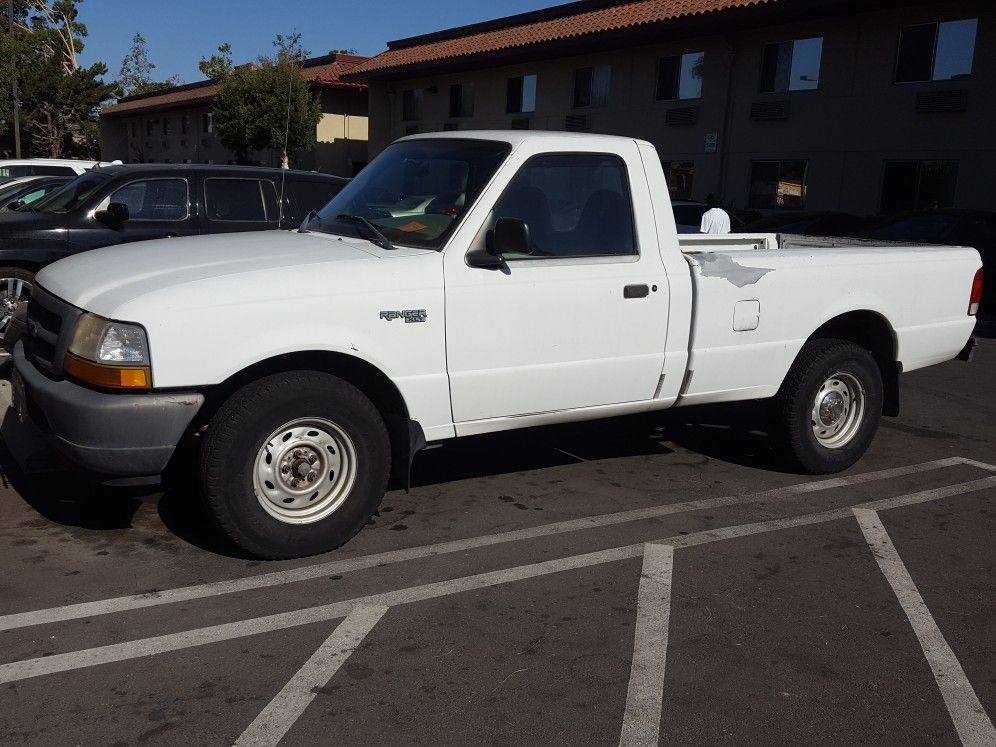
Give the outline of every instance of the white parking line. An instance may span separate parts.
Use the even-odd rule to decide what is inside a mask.
[[[644,560],[639,586],[637,615],[634,638],[634,649],[619,747],[656,747],[659,742],[663,703],[663,694],[670,611],[674,549],[672,545],[646,544],[644,552]]]
[[[138,658],[276,630],[344,617],[357,605],[396,606],[602,564],[640,557],[645,549],[641,543],[386,592],[304,609],[187,631],[9,663],[0,665],[0,684],[38,676]],[[656,542],[672,545],[676,548],[693,546],[769,532],[851,518],[853,507],[880,510],[917,504],[994,487],[996,480],[994,476],[960,484],[874,501],[846,508],[664,538]]]
[[[916,474],[961,465],[967,461],[958,456],[917,464],[848,476],[801,483],[759,492],[673,503],[552,523],[530,528],[378,553],[241,578],[69,605],[0,616],[0,631],[56,622],[85,618],[305,581],[365,569],[513,542],[621,524],[686,512],[711,509],[744,503],[780,500],[803,494]],[[975,463],[978,468],[996,471],[996,467]]]
[[[317,691],[325,686],[387,611],[388,607],[360,605],[354,608],[345,619],[264,709],[235,742],[235,747],[275,747],[290,729],[317,695]]]
[[[898,599],[921,645],[961,741],[967,747],[996,746],[996,730],[981,704],[962,667],[940,631],[878,515],[874,510],[855,508],[853,512],[879,566]]]

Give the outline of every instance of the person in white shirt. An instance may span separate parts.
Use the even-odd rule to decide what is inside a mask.
[[[705,234],[729,234],[731,231],[731,226],[730,217],[727,212],[720,207],[720,199],[711,193],[706,199],[706,204],[711,208],[704,213],[701,222],[700,233]]]

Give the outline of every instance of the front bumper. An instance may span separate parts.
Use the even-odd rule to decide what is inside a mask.
[[[177,446],[204,402],[204,395],[195,392],[126,394],[98,392],[68,380],[54,380],[41,373],[25,356],[23,343],[17,343],[13,351],[15,376],[21,380],[15,389],[23,388],[24,403],[16,403],[52,441],[54,446],[73,463],[89,471],[110,477],[147,477],[160,475],[165,469]]]

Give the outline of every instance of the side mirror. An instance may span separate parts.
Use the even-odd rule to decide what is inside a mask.
[[[532,253],[528,225],[520,219],[506,217],[497,219],[494,229],[493,241],[491,245],[491,251],[497,256],[502,257],[506,254],[528,255]]]
[[[23,205],[23,201],[19,200],[15,200],[6,204],[5,209],[10,210],[18,210],[21,205]]]
[[[532,253],[528,226],[524,221],[513,218],[498,218],[493,230],[489,232],[485,247],[468,253],[466,260],[471,267],[487,269],[499,269],[504,266],[506,253],[513,254],[527,255]]]
[[[113,202],[108,205],[107,210],[99,211],[94,215],[97,219],[113,228],[120,228],[122,224],[129,220],[130,216],[128,206],[123,203]]]

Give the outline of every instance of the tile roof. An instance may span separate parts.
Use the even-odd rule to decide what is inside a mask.
[[[600,3],[576,3],[563,7],[565,12],[556,17],[530,21],[538,13],[509,17],[504,25],[501,20],[494,22],[487,30],[475,31],[475,27],[468,27],[466,34],[457,34],[461,29],[454,29],[453,33],[431,34],[424,37],[390,43],[388,50],[357,65],[348,72],[347,79],[358,80],[372,73],[397,69],[423,63],[481,54],[663,22],[681,18],[758,5],[776,3],[780,0],[641,0],[613,4],[608,7],[592,7]]]
[[[137,112],[166,109],[181,105],[195,105],[213,101],[219,90],[219,85],[208,80],[195,83],[183,85],[153,93],[119,99],[117,103],[108,107],[101,112],[101,116],[121,116]],[[325,88],[348,88],[361,90],[366,88],[365,84],[357,82],[349,82],[342,79],[346,72],[368,58],[362,56],[342,54],[334,54],[306,60],[302,69],[302,78],[318,87]]]

